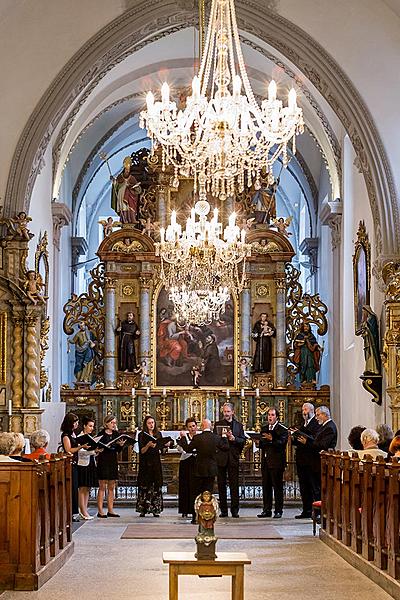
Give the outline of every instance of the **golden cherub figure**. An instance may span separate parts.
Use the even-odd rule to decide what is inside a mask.
[[[0,225],[3,224],[7,226],[8,232],[11,236],[19,236],[28,241],[33,238],[33,234],[29,232],[28,223],[32,221],[32,218],[28,216],[24,211],[19,212],[17,216],[10,218],[1,217],[2,207],[0,207]]]
[[[159,236],[160,223],[156,221],[154,222],[151,221],[150,217],[146,218],[148,219],[139,219],[140,223],[143,227],[143,233],[149,237],[156,237],[157,233]]]
[[[284,217],[274,218],[273,221],[274,226],[278,231],[278,232],[287,237],[291,236],[292,234],[293,233],[287,231],[287,229],[290,225],[294,217],[290,216],[285,219]]]
[[[103,234],[104,238],[107,237],[113,233],[113,229],[122,226],[122,223],[119,221],[114,221],[113,217],[111,216],[106,219],[104,219],[97,222],[102,225],[103,229]]]
[[[38,274],[33,270],[28,270],[26,274],[26,280],[24,284],[24,289],[27,295],[30,300],[34,305],[46,303],[43,296],[42,291],[45,287],[41,276],[38,272]]]

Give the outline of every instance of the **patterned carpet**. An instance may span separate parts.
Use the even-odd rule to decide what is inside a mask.
[[[197,532],[197,526],[185,521],[178,521],[171,523],[161,523],[156,521],[153,517],[149,516],[141,520],[141,523],[132,523],[127,526],[120,539],[193,539]],[[270,524],[249,522],[244,519],[238,522],[218,521],[215,526],[215,534],[220,539],[283,539],[277,530]]]

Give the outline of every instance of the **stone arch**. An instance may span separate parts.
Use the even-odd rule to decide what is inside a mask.
[[[4,215],[10,215],[12,211],[28,209],[34,182],[42,166],[44,153],[55,129],[65,112],[88,87],[92,89],[106,72],[124,59],[126,55],[139,49],[149,35],[156,32],[161,37],[195,23],[196,19],[193,13],[193,4],[175,0],[155,0],[150,4],[141,0],[135,7],[110,23],[89,40],[69,61],[43,95],[24,128],[15,151],[7,184],[4,205]],[[387,254],[395,253],[400,245],[400,233],[391,225],[399,220],[397,199],[390,166],[382,141],[371,116],[359,93],[341,68],[321,46],[300,28],[270,9],[266,4],[249,0],[237,0],[238,25],[242,30],[255,36],[279,51],[301,71],[321,93],[339,118],[349,135],[358,158],[358,162],[364,176],[375,224],[375,237],[378,251]],[[181,6],[190,5],[188,11]],[[77,111],[80,105],[77,101]]]

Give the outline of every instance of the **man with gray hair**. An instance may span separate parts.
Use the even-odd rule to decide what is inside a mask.
[[[379,440],[379,436],[378,432],[370,428],[366,428],[361,434],[361,443],[363,447],[363,450],[358,450],[357,453],[362,460],[366,455],[370,456],[375,460],[379,456],[387,457],[387,453],[383,450],[379,449],[378,444]]]
[[[300,435],[297,439],[302,444],[306,445],[310,451],[310,463],[314,488],[319,500],[321,493],[321,465],[320,452],[324,450],[335,449],[337,441],[337,426],[331,418],[330,411],[328,407],[324,405],[316,408],[315,412],[315,416],[321,427],[316,434],[315,438],[308,437]]]
[[[315,417],[314,406],[309,402],[305,402],[302,406],[302,416],[304,420],[304,424],[299,428],[293,431],[292,443],[296,448],[296,465],[302,501],[302,512],[294,517],[296,519],[311,518],[312,508],[312,502],[318,500],[318,486],[315,490],[315,483],[311,468],[313,452],[309,446],[298,441],[298,436],[303,433],[307,436],[314,438],[321,427]]]

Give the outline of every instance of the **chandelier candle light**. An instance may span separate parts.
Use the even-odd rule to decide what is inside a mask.
[[[206,218],[210,211],[209,202],[200,200],[196,204],[187,220],[185,229],[176,221],[176,212],[172,211],[170,223],[166,229],[160,228],[160,242],[155,244],[155,252],[161,259],[161,280],[174,305],[179,323],[195,323],[199,325],[209,323],[219,318],[230,295],[240,294],[246,282],[245,273],[246,258],[251,255],[251,245],[245,242],[246,231],[237,227],[235,213],[230,214],[228,224],[224,229],[218,219],[218,209],[214,209],[212,219]]]
[[[277,96],[277,86],[273,79],[268,86],[268,97],[259,106],[255,99],[247,74],[241,49],[235,11],[234,0],[213,0],[204,50],[199,71],[192,81],[192,94],[186,98],[186,106],[179,110],[171,98],[168,84],[164,82],[161,88],[161,101],[156,101],[151,90],[147,95],[147,110],[141,111],[140,126],[147,129],[152,145],[153,153],[160,145],[162,150],[162,168],[172,165],[174,169],[173,185],[177,188],[179,184],[179,175],[194,178],[194,193],[199,193],[199,200],[206,200],[208,194],[223,200],[254,185],[255,189],[261,189],[261,178],[271,185],[274,181],[272,169],[273,163],[281,156],[284,167],[289,161],[287,146],[291,140],[294,154],[296,135],[304,131],[302,109],[297,106],[295,89],[291,89],[288,96],[288,105],[284,106]]]

